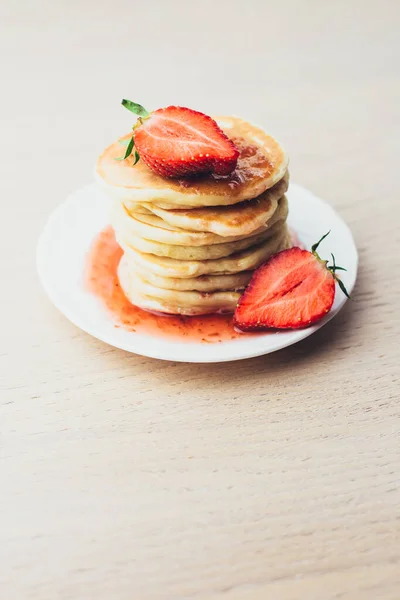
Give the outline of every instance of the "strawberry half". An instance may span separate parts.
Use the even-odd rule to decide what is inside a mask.
[[[243,331],[272,328],[279,329],[290,329],[306,327],[321,319],[331,309],[335,295],[335,282],[337,282],[347,297],[349,296],[342,282],[336,275],[336,270],[346,270],[337,266],[333,255],[333,265],[328,267],[328,262],[321,259],[316,251],[322,240],[327,236],[329,231],[312,248],[311,252],[295,247],[280,252],[275,255],[255,271],[249,285],[240,299],[234,315],[234,324]]]
[[[125,158],[136,148],[136,163],[139,157],[154,171],[162,176],[171,178],[188,177],[201,174],[212,173],[219,175],[228,175],[236,168],[239,152],[233,143],[212,118],[200,112],[187,108],[175,106],[171,106],[148,113],[142,106],[124,99],[121,104],[139,116],[131,141],[130,153],[126,153]]]

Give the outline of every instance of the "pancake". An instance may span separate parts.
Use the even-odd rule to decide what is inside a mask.
[[[135,264],[134,271],[142,280],[156,287],[180,291],[188,291],[211,292],[226,290],[232,290],[237,291],[243,289],[249,282],[252,275],[252,271],[245,271],[240,273],[223,275],[204,275],[199,277],[189,278],[184,278],[164,277],[154,274],[147,270],[142,268]],[[121,261],[125,260],[124,256]]]
[[[189,210],[185,209],[165,209],[153,203],[145,203],[141,205],[136,205],[133,212],[133,216],[154,214],[158,216],[166,223],[174,227],[194,231],[215,233],[220,236],[234,236],[249,235],[261,227],[267,225],[276,209],[278,200],[282,198],[288,188],[289,180],[289,175],[287,171],[283,178],[271,188],[256,198],[229,206],[193,208]]]
[[[124,293],[130,302],[134,305],[145,310],[173,315],[192,316],[217,313],[233,313],[241,295],[240,293],[230,292],[224,292],[203,296],[197,300],[198,304],[190,307],[168,303],[164,300],[154,298],[140,293],[132,289],[125,289],[121,283]]]
[[[270,229],[265,229],[260,233],[238,240],[229,242],[199,246],[190,246],[166,244],[146,239],[135,235],[131,235],[126,239],[117,229],[116,233],[116,239],[125,252],[132,248],[143,253],[185,261],[190,260],[201,261],[206,261],[225,257],[260,243],[271,237],[275,231],[273,227]]]
[[[129,243],[129,240],[134,239],[138,237],[164,244],[187,246],[204,246],[241,240],[248,236],[243,235],[224,237],[218,235],[214,233],[193,231],[175,227],[167,223],[162,219],[154,214],[150,213],[146,214],[136,214],[130,215],[127,211],[124,205],[120,202],[116,200],[111,215],[111,224],[117,233],[119,238]],[[262,233],[266,227],[260,227],[254,234]]]
[[[186,208],[208,206],[224,206],[238,203],[258,196],[281,180],[287,169],[288,158],[281,146],[261,129],[237,117],[221,117],[216,119],[220,126],[236,145],[240,153],[236,169],[231,175],[225,176],[207,175],[189,179],[169,179],[159,176],[140,161],[133,167],[134,156],[122,161],[115,160],[123,155],[125,149],[118,141],[109,146],[98,159],[95,172],[95,178],[109,194],[122,200],[129,210],[133,209],[138,202],[154,203],[161,207],[174,207]],[[131,132],[121,139],[126,140],[132,136]]]
[[[118,270],[118,274],[121,287],[125,295],[131,303],[144,309],[174,314],[189,315],[205,314],[219,312],[233,312],[242,293],[232,291],[212,292],[208,293],[193,291],[180,291],[158,288],[150,284],[144,282],[136,275],[132,273],[127,262],[121,261]]]
[[[163,257],[141,252],[130,247],[124,248],[126,260],[132,272],[137,268],[148,271],[157,276],[177,278],[190,278],[208,275],[232,274],[255,269],[278,251],[291,247],[292,243],[286,224],[280,228],[269,238],[261,243],[223,258],[212,260],[179,260],[167,257]]]

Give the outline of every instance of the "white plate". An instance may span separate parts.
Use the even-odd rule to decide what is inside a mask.
[[[333,309],[316,325],[302,330],[286,331],[263,335],[248,336],[217,344],[203,344],[199,342],[186,342],[164,339],[116,328],[112,320],[95,297],[85,291],[81,285],[85,256],[96,234],[108,224],[109,201],[93,183],[69,196],[51,215],[38,242],[37,253],[37,268],[41,282],[51,301],[71,322],[93,336],[113,346],[145,356],[173,361],[192,362],[220,362],[248,358],[276,351],[306,338],[333,318],[344,305],[346,298],[337,287]],[[337,213],[326,203],[301,186],[291,184],[287,194],[289,201],[289,223],[307,249],[325,233],[331,229],[329,237],[321,244],[319,251],[322,258],[329,258],[332,251],[335,255],[337,263],[346,267],[347,271],[341,276],[349,292],[353,289],[356,279],[358,259],[357,252],[351,232]]]

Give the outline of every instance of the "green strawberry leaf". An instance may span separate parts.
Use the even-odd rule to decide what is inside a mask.
[[[346,271],[347,271],[347,269],[336,265],[335,258],[335,256],[331,253],[332,260],[333,264],[332,266],[328,266],[328,269],[334,274],[337,270]]]
[[[121,104],[131,112],[139,116],[144,117],[148,117],[150,113],[141,105],[126,99],[123,99],[121,103]]]
[[[126,146],[126,150],[124,156],[122,157],[117,157],[113,159],[117,161],[122,161],[124,160],[131,155],[134,145],[134,137],[132,136],[129,141],[127,140],[122,140],[123,144],[122,145]],[[121,140],[118,141],[121,143]]]
[[[130,140],[126,149],[125,156],[124,154],[124,159],[126,159],[132,152],[134,145],[134,137],[132,136]]]
[[[139,160],[140,158],[139,154],[136,149],[135,152],[135,159],[132,166],[135,166]]]
[[[340,288],[345,295],[348,299],[352,299],[351,298],[347,291],[345,286],[341,280],[337,277],[335,277],[335,279],[337,282]]]
[[[313,245],[311,249],[312,253],[315,253],[318,247],[323,240],[330,234],[330,230],[324,235],[323,235],[319,241]]]

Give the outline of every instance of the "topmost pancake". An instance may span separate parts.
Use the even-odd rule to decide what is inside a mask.
[[[141,160],[133,167],[133,155],[122,161],[115,160],[123,155],[125,149],[118,141],[108,147],[98,159],[96,169],[96,178],[109,193],[128,203],[153,202],[167,206],[185,208],[207,206],[230,205],[258,196],[280,180],[287,169],[288,159],[284,151],[276,141],[259,128],[237,117],[220,117],[215,119],[219,125],[234,142],[240,153],[236,169],[230,176],[207,175],[189,179],[168,179],[160,176],[147,167]],[[121,139],[129,139],[131,133]]]

